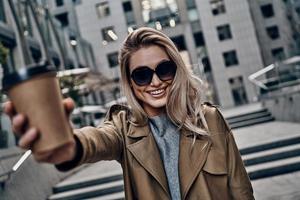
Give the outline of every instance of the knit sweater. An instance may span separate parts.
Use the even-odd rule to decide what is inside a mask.
[[[181,199],[179,179],[178,169],[179,147],[179,141],[180,137],[178,129],[170,120],[164,113],[163,115],[156,116],[149,118],[149,124],[159,150],[161,158],[163,162],[165,171],[172,200],[179,200]]]

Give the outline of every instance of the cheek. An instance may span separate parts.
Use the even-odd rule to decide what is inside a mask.
[[[144,89],[141,87],[135,86],[137,85],[132,85],[132,90],[134,94],[137,99],[141,100],[142,96],[143,98],[143,93]]]

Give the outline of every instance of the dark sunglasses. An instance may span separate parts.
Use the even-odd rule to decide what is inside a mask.
[[[161,81],[165,81],[173,79],[175,76],[177,67],[175,63],[175,62],[169,60],[165,60],[161,62],[160,62],[154,70],[147,66],[142,66],[137,68],[133,70],[130,76],[135,83],[140,86],[145,86],[150,84],[152,80],[154,72],[156,74]]]

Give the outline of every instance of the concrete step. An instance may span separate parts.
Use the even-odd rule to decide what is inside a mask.
[[[247,119],[248,116],[251,115],[255,115],[263,113],[269,113],[269,111],[265,108],[260,108],[260,109],[247,112],[248,113],[244,113],[238,114],[238,113],[232,116],[228,116],[225,118],[229,121],[236,122],[234,121],[241,118],[242,119],[246,118],[244,119]]]
[[[123,192],[120,192],[112,194],[96,197],[92,198],[88,198],[85,200],[124,200],[125,198],[125,193]]]
[[[123,180],[119,180],[117,181],[113,181],[109,183],[106,183],[98,185],[91,186],[73,190],[51,195],[48,199],[49,200],[78,200],[95,197],[116,193],[124,191]]]
[[[58,193],[76,189],[81,188],[88,187],[94,185],[98,185],[114,181],[122,180],[123,177],[122,172],[123,171],[111,171],[113,172],[108,171],[107,173],[96,176],[88,177],[80,179],[68,181],[64,181],[60,183],[57,184],[53,189],[53,193]]]
[[[268,121],[272,121],[275,119],[271,116],[267,116],[263,117],[255,119],[251,119],[244,121],[239,122],[231,124],[229,124],[232,129],[237,128],[238,128],[254,125],[261,123],[270,122]]]
[[[298,137],[292,137],[284,139],[281,139],[279,140],[266,143],[253,146],[244,148],[239,150],[242,156],[243,155],[249,154],[253,153],[268,150],[281,147],[292,145],[300,143],[300,136]]]
[[[279,175],[296,171],[300,170],[300,155],[296,157],[282,159],[270,162],[264,163],[259,164],[246,167],[246,169],[251,180],[259,179],[267,177]]]
[[[262,111],[259,111],[254,113],[250,113],[246,115],[241,116],[237,116],[233,118],[229,119],[226,119],[229,124],[239,123],[240,122],[249,120],[254,119],[260,118],[268,116],[271,116],[271,113],[266,110]]]
[[[260,151],[255,153],[249,154],[242,156],[245,166],[255,165],[257,164],[264,163],[268,162],[282,159],[287,158],[298,156],[300,156],[300,143],[298,144],[290,145],[263,151]]]

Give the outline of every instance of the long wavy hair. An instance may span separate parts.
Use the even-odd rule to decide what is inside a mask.
[[[128,105],[131,107],[133,117],[138,124],[143,124],[148,117],[146,113],[132,91],[129,71],[130,59],[132,54],[142,48],[148,47],[153,45],[157,45],[165,51],[169,57],[169,59],[175,62],[178,67],[167,98],[166,111],[169,119],[181,129],[193,132],[196,136],[197,134],[204,135],[208,135],[207,130],[207,124],[202,111],[201,100],[201,80],[192,74],[185,65],[176,47],[170,38],[161,32],[151,28],[146,27],[142,27],[129,34],[123,43],[119,55],[119,61],[121,69],[121,80],[124,94],[127,98]]]

